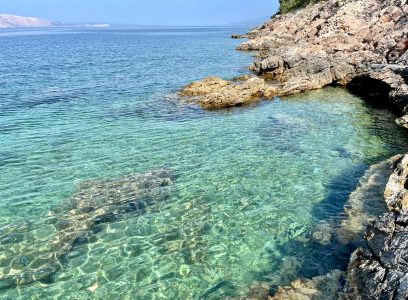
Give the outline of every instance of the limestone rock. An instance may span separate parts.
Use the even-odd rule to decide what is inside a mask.
[[[337,293],[342,289],[341,282],[342,272],[338,270],[333,270],[332,272],[324,276],[318,276],[311,279],[300,279],[292,282],[290,286],[284,287],[279,288],[277,292],[274,296],[267,298],[270,300],[333,300],[337,299]]]
[[[248,76],[235,79],[234,81],[226,81],[219,78],[210,77],[201,81],[195,82],[183,88],[179,94],[182,96],[186,96],[206,109],[213,109],[244,105],[256,102],[262,98],[271,99],[276,95],[276,88],[273,86],[266,83],[265,80],[255,76]]]
[[[390,210],[407,214],[408,212],[408,163],[408,155],[404,155],[395,163],[394,170],[391,175],[387,184],[384,195],[385,195],[385,200]]]
[[[352,92],[390,106],[397,111],[404,112],[408,111],[408,35],[408,6],[405,0],[330,0],[326,1],[317,1],[304,8],[285,14],[278,14],[262,26],[251,31],[245,36],[250,39],[237,46],[237,50],[248,51],[259,51],[258,59],[248,68],[273,85],[276,90],[273,95],[282,96],[294,94],[313,89],[318,89],[328,85],[338,85],[347,86]],[[249,96],[246,92],[238,100],[233,86],[228,92],[224,91],[210,95],[200,104],[205,108],[219,108],[250,103],[265,96]],[[185,87],[180,95],[189,96],[189,88]],[[219,85],[229,85],[220,81]]]
[[[384,200],[384,191],[390,175],[393,170],[391,167],[401,156],[396,156],[377,164],[373,165],[368,169],[360,180],[356,190],[351,193],[345,207],[345,217],[336,229],[336,236],[338,241],[344,245],[361,245],[363,241],[365,229],[370,220],[387,211],[387,206]]]
[[[227,86],[231,83],[220,78],[214,77],[209,77],[205,79],[201,81],[197,81],[190,84],[184,87],[179,93],[179,95],[188,97],[191,96],[201,96],[221,89]]]
[[[250,68],[252,71],[261,72],[267,72],[265,71],[275,74],[279,74],[283,73],[284,62],[282,57],[278,56],[270,56],[266,58],[265,59],[256,61]]]
[[[348,85],[363,96],[377,95],[379,100],[400,111],[404,111],[408,104],[408,69],[407,65],[408,55],[408,6],[405,0],[386,0],[380,2],[376,0],[330,0],[315,3],[299,10],[277,15],[260,27],[248,34],[249,40],[238,46],[238,50],[261,51],[259,59],[249,68],[259,75],[286,85],[278,95],[287,95],[332,84]],[[355,86],[354,78],[359,85]]]
[[[351,257],[347,272],[347,283],[341,294],[341,299],[394,299],[399,300],[408,299],[408,267],[407,263],[408,255],[408,216],[397,213],[386,213],[370,223],[367,229],[366,236],[368,247],[367,249],[358,249]]]

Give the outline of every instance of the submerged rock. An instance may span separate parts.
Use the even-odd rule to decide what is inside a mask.
[[[344,273],[338,270],[333,270],[332,272],[324,276],[318,276],[311,279],[300,279],[293,282],[288,286],[279,288],[275,295],[267,299],[272,300],[333,300],[337,299],[337,293],[342,289],[341,278]]]
[[[80,184],[78,190],[68,201],[64,201],[37,222],[7,226],[0,229],[0,289],[8,288],[17,285],[23,285],[47,279],[61,268],[63,261],[68,258],[70,251],[78,244],[91,241],[95,238],[96,228],[99,224],[113,222],[121,218],[124,214],[132,212],[141,213],[158,203],[166,200],[169,196],[168,187],[173,179],[169,170],[160,170],[142,174],[134,174],[123,178],[111,180],[87,181]]]

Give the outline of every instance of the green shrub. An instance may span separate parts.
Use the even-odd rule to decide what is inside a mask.
[[[282,13],[286,13],[291,11],[295,9],[303,7],[310,3],[316,2],[319,0],[279,0],[280,4],[280,12]]]

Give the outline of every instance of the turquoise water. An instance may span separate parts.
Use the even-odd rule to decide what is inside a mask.
[[[375,108],[342,89],[330,88],[240,108],[208,112],[179,102],[175,93],[183,84],[211,75],[230,78],[247,72],[245,68],[253,59],[250,55],[233,51],[238,41],[227,38],[233,33],[244,30],[219,28],[175,28],[171,29],[139,30],[135,29],[0,31],[0,226],[0,297],[12,299],[219,299],[224,297],[245,294],[253,282],[284,284],[295,277],[322,274],[333,267],[344,267],[344,257],[349,255],[335,246],[318,247],[305,238],[315,225],[325,219],[340,215],[347,197],[369,165],[406,150],[408,142],[405,132],[394,125],[394,116],[384,109]],[[97,180],[112,180],[116,184],[161,168],[171,173],[171,182],[166,188],[166,195],[147,192],[149,207],[139,210],[117,210],[113,219],[87,224],[87,240],[77,240],[57,258],[58,267],[48,275],[25,285],[8,284],[8,275],[22,273],[38,253],[47,253],[50,242],[62,231],[52,222],[70,219],[70,211],[66,207],[82,182],[87,181],[90,186],[100,185],[104,194],[113,186]],[[84,197],[99,199],[90,190]],[[21,264],[14,263],[18,255]]]

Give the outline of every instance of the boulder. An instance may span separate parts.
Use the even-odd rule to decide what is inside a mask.
[[[231,83],[227,81],[217,77],[209,77],[203,80],[194,82],[184,87],[179,93],[180,96],[190,97],[193,96],[200,96],[208,94],[219,90],[231,84]]]
[[[264,79],[254,76],[245,76],[231,81],[226,81],[219,78],[211,77],[191,84],[182,89],[179,95],[189,98],[192,102],[198,103],[202,107],[208,109],[215,109],[236,106],[240,106],[256,102],[263,98],[270,99],[276,95],[276,88],[273,86],[266,83]]]

